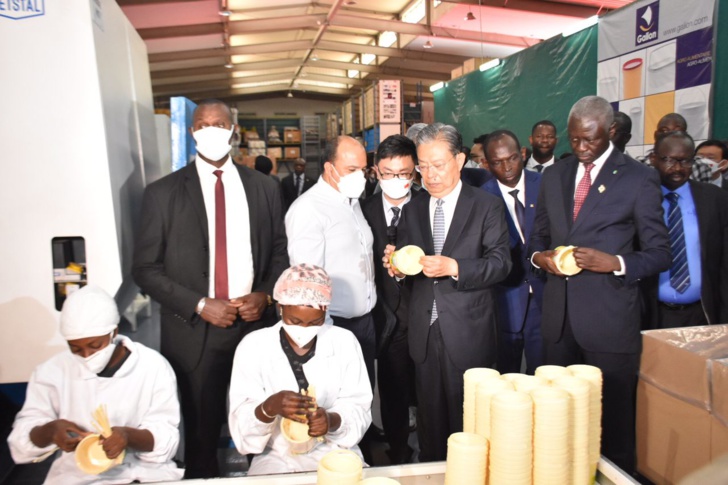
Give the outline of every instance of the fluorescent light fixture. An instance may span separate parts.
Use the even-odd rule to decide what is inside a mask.
[[[429,49],[433,48],[433,45],[431,41],[427,40],[423,45],[424,50],[425,49]]]
[[[434,93],[436,91],[444,87],[445,85],[446,84],[442,81],[430,86],[429,90]]]
[[[233,63],[229,62],[228,62],[224,64],[224,67],[228,69],[232,69],[234,67]]]
[[[390,47],[397,42],[397,33],[390,31],[385,31],[380,34],[378,41],[378,46],[383,47]]]
[[[484,63],[479,66],[479,70],[482,72],[492,68],[500,65],[501,63],[501,59],[499,58],[494,58]]]
[[[232,11],[228,10],[221,10],[218,12],[220,16],[229,17],[232,15]]]
[[[596,15],[576,22],[571,26],[566,29],[562,32],[562,37],[567,37],[598,23],[599,17]]]
[[[367,53],[363,53],[361,57],[361,63],[365,65],[369,65],[373,63],[376,59],[376,55]]]
[[[293,98],[293,95],[291,91],[290,90],[287,94],[288,99],[289,98]]]

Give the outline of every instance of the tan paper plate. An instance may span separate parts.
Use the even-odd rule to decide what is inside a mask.
[[[102,473],[117,465],[122,464],[125,454],[124,450],[116,459],[109,459],[102,447],[99,434],[92,434],[85,437],[78,445],[75,451],[75,457],[77,465],[82,471],[88,474],[95,475]]]
[[[573,253],[575,246],[562,246],[557,248],[553,259],[559,271],[565,275],[570,276],[576,275],[582,271],[582,268],[577,266]]]
[[[293,454],[305,454],[311,451],[318,444],[317,440],[308,435],[309,427],[307,424],[298,422],[287,418],[281,418],[280,425],[281,433],[290,445],[290,452]]]
[[[420,258],[425,255],[424,251],[416,245],[407,245],[391,254],[390,263],[403,274],[412,276],[418,274],[423,270],[423,266],[419,262]]]

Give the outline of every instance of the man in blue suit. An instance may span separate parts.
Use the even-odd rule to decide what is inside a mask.
[[[502,373],[520,372],[524,350],[526,358],[526,372],[531,375],[542,362],[541,311],[544,279],[543,272],[536,270],[531,263],[525,248],[533,226],[541,177],[539,172],[525,170],[519,142],[515,134],[507,130],[500,130],[490,134],[485,143],[485,157],[494,178],[483,184],[481,188],[502,200],[505,205],[511,255],[513,266],[507,278],[495,287],[498,315],[498,329],[499,343],[497,369]]]

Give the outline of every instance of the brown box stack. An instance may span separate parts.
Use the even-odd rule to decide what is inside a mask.
[[[728,393],[728,361],[716,361],[728,356],[728,325],[655,330],[643,332],[643,345],[637,399],[637,470],[656,484],[674,484],[689,473],[705,465],[728,449],[728,431],[724,419],[728,410],[728,397],[718,398]]]
[[[285,153],[284,158],[289,160],[296,159],[300,157],[300,147],[285,147]]]
[[[270,158],[282,158],[282,147],[268,147],[267,150],[267,156]]]
[[[301,133],[299,129],[286,127],[284,130],[284,143],[301,143]]]

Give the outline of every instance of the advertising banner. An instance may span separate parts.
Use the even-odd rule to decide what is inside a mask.
[[[647,154],[654,144],[654,134],[658,120],[667,113],[676,112],[684,116],[688,124],[688,131],[696,141],[707,139],[710,133],[709,116],[710,93],[712,80],[713,22],[714,0],[642,0],[606,16],[599,23],[598,49],[597,93],[611,102],[616,109],[630,116],[632,123],[632,138],[628,144],[627,152],[635,158]]]

